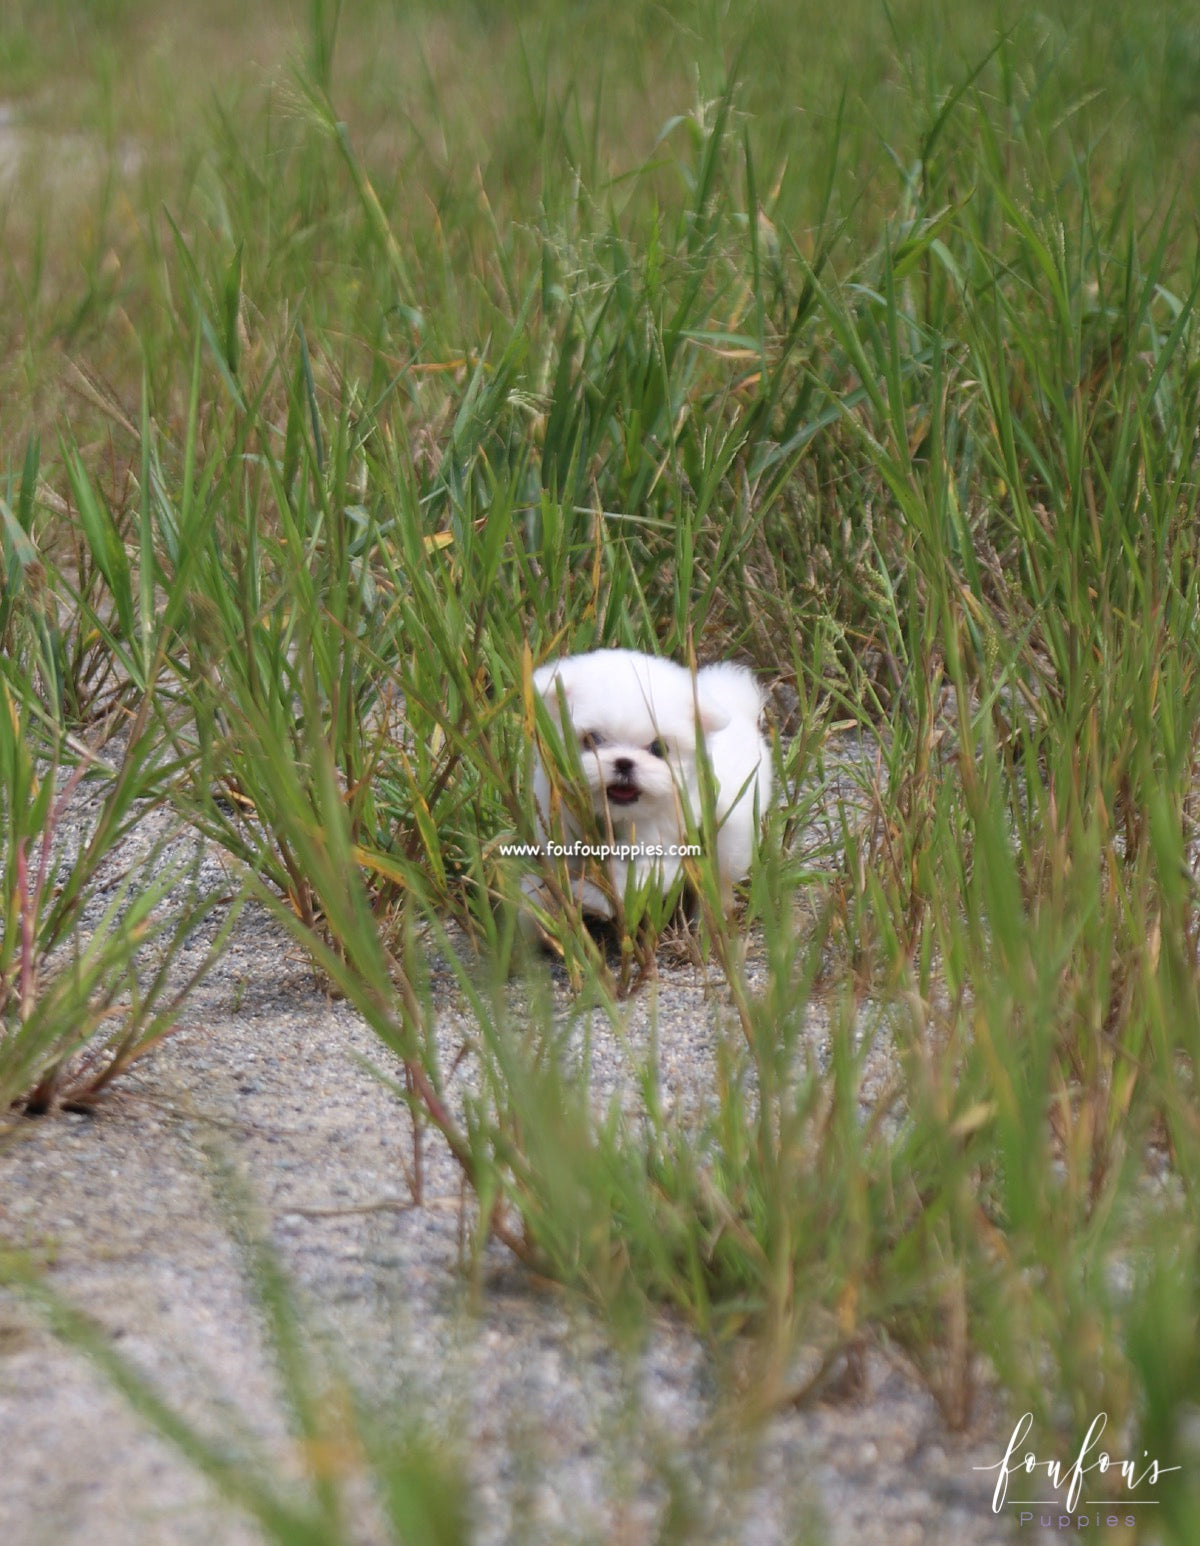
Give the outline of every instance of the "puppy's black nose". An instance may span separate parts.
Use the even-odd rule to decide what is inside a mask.
[[[618,778],[625,780],[631,779],[634,771],[634,761],[629,758],[622,757],[614,760],[614,771]]]

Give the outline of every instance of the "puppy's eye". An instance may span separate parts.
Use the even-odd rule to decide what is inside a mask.
[[[650,754],[657,758],[666,759],[668,754],[666,744],[660,739],[655,739],[647,748]]]
[[[579,748],[584,751],[594,751],[601,745],[602,737],[595,732],[585,731],[578,735]]]

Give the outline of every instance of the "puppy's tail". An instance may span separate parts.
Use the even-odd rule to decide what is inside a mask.
[[[750,670],[738,664],[727,662],[704,667],[696,675],[697,696],[702,718],[711,722],[710,728],[717,729],[736,721],[756,725],[764,705],[764,694]]]

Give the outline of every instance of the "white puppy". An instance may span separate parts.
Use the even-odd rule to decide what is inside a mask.
[[[697,745],[704,743],[715,793],[716,857],[723,899],[728,908],[734,882],[748,874],[760,815],[767,807],[771,789],[770,752],[758,725],[764,698],[750,671],[733,663],[711,665],[693,674],[672,661],[626,650],[607,649],[549,662],[534,672],[533,685],[557,720],[562,703],[573,727],[596,821],[587,829],[564,804],[561,833],[553,827],[551,781],[540,757],[536,766],[534,790],[542,839],[596,841],[632,851],[609,857],[608,868],[616,894],[623,897],[631,865],[640,884],[655,877],[664,889],[671,887],[683,867],[674,849],[688,840],[689,818],[694,832],[700,829],[703,797]],[[568,861],[584,911],[605,918],[613,917],[613,903],[600,887],[583,879],[583,860]],[[536,881],[527,890],[539,895]]]

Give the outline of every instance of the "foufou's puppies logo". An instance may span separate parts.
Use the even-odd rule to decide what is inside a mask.
[[[1121,1497],[1115,1481],[1119,1478],[1119,1491],[1131,1494],[1155,1487],[1162,1476],[1181,1467],[1162,1465],[1145,1451],[1140,1459],[1118,1459],[1099,1446],[1108,1421],[1106,1412],[1094,1417],[1073,1462],[1042,1458],[1030,1447],[1024,1447],[1034,1421],[1029,1411],[1017,1421],[1003,1458],[993,1465],[973,1468],[997,1473],[991,1508],[997,1514],[1006,1507],[1018,1510],[1018,1524],[1054,1529],[1073,1529],[1136,1524],[1134,1509],[1157,1505],[1157,1499],[1146,1497]],[[1101,1484],[1087,1479],[1097,1476],[1108,1478],[1102,1488],[1109,1495],[1102,1498],[1084,1497],[1084,1491],[1101,1491]],[[1011,1488],[1030,1496],[1010,1497]]]

